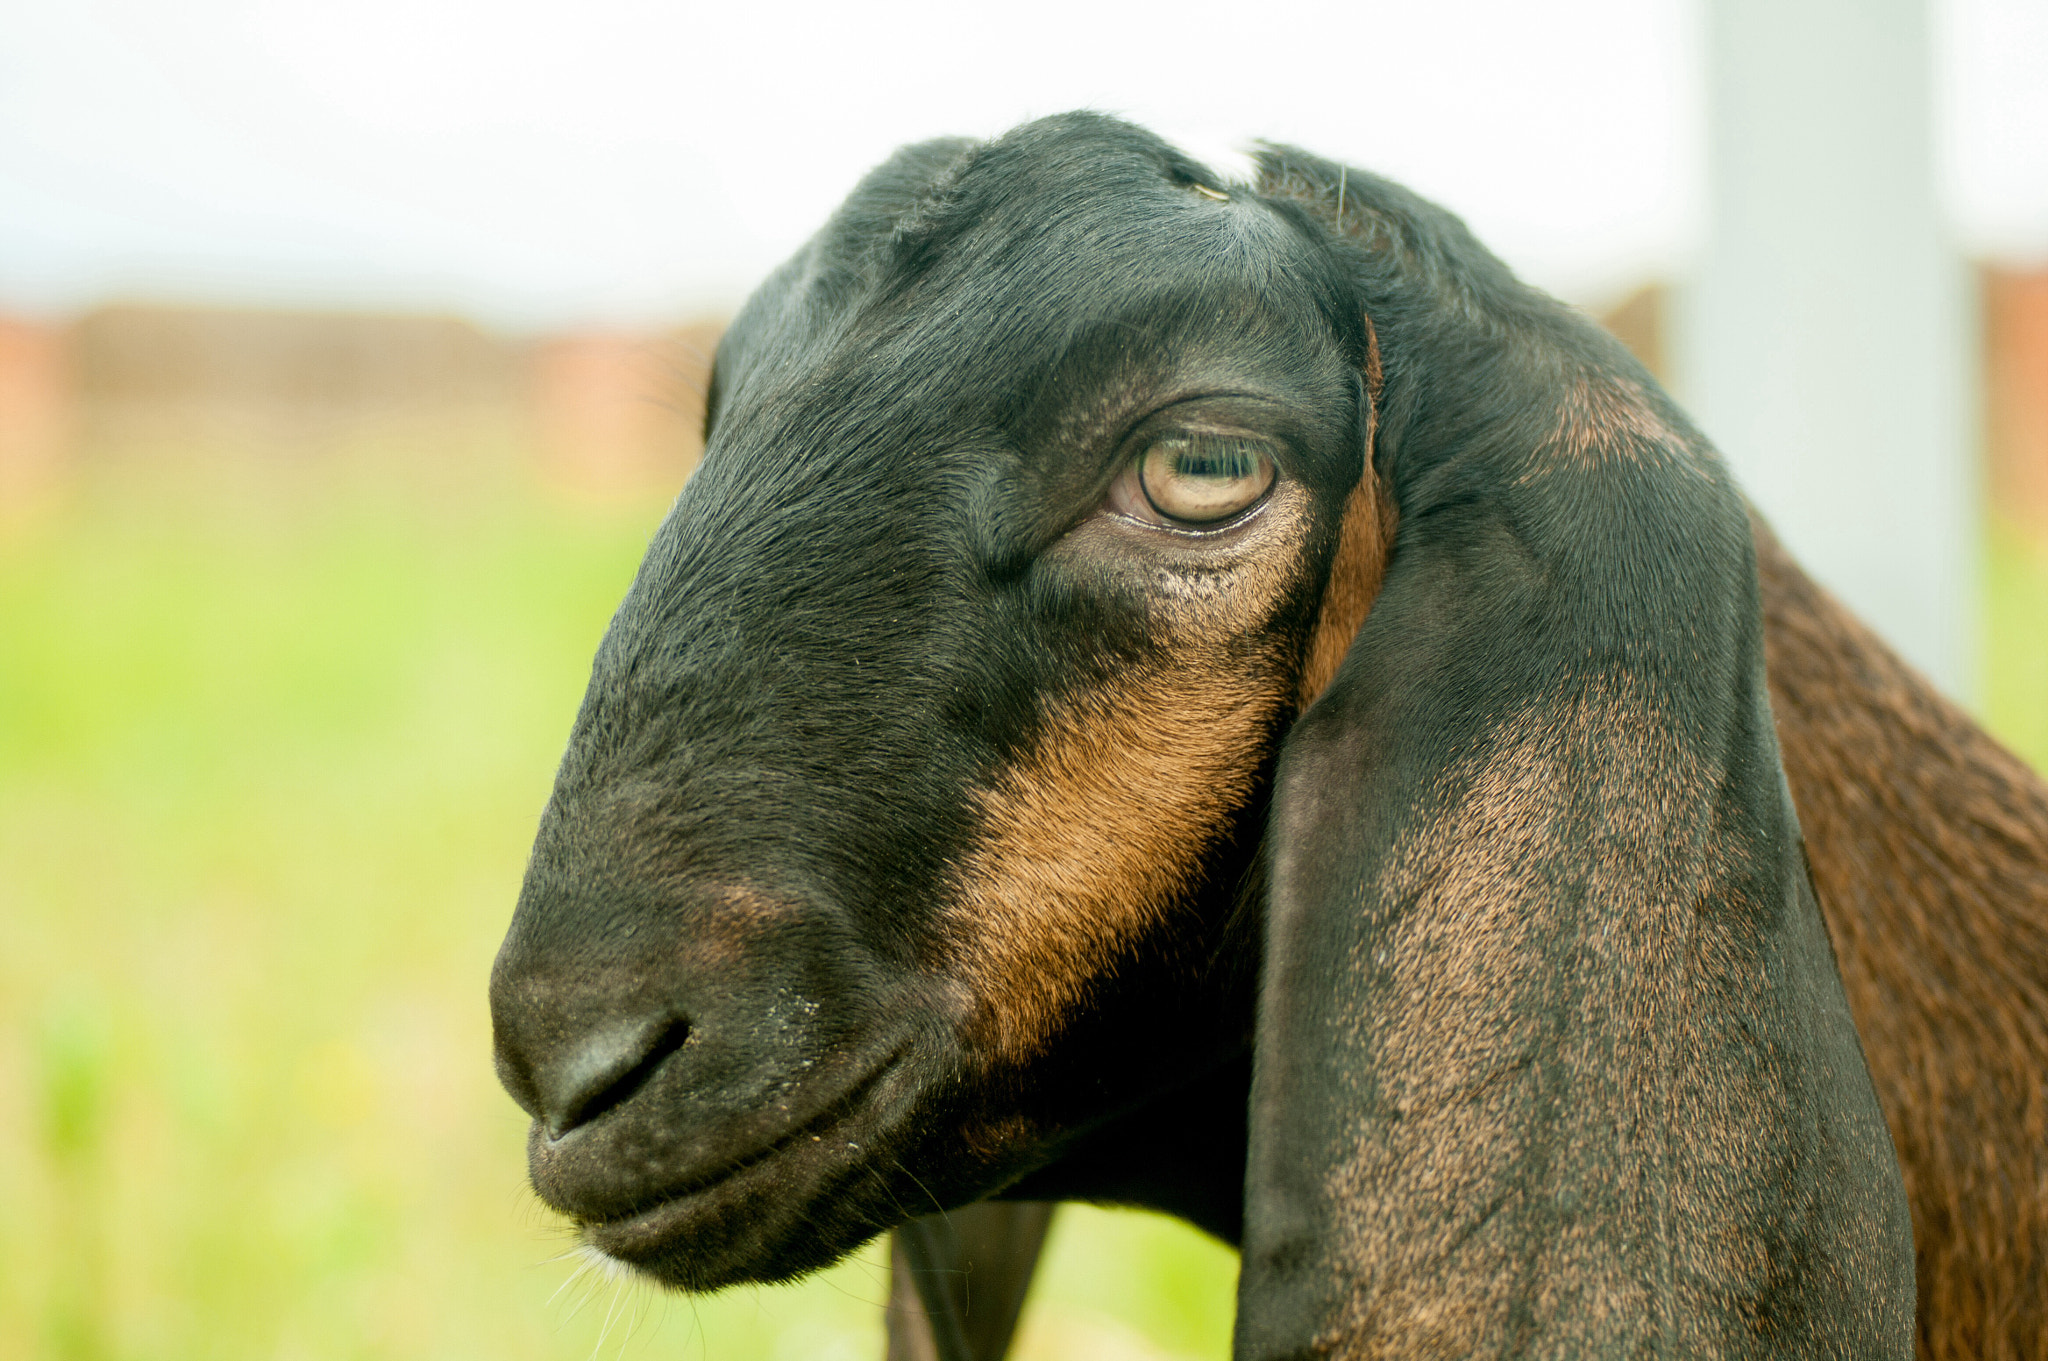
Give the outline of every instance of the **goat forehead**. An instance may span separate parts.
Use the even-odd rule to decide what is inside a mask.
[[[1105,203],[1042,230],[1029,220],[994,220],[963,236],[926,277],[878,300],[874,310],[878,329],[888,328],[890,355],[963,378],[998,370],[1041,378],[1082,348],[1099,361],[1120,353],[1162,357],[1162,350],[1227,350],[1244,331],[1298,328],[1314,306],[1287,265],[1298,251],[1268,212],[1255,205],[1216,205],[1181,192],[1167,203]]]
[[[1323,263],[1293,229],[1256,200],[1220,204],[1161,181],[1140,192],[1095,193],[1055,200],[1000,198],[934,250],[880,263],[848,297],[840,280],[793,267],[771,282],[748,306],[719,362],[728,386],[719,417],[749,423],[825,403],[900,416],[909,408],[1002,404],[1105,330],[1129,350],[1209,344],[1219,349],[1250,332],[1274,335],[1338,311],[1321,276]]]

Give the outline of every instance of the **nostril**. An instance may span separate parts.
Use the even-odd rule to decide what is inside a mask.
[[[663,1062],[686,1042],[691,1031],[687,1020],[665,1017],[612,1029],[592,1037],[541,1079],[539,1098],[549,1137],[558,1140],[572,1130],[595,1119],[633,1096],[653,1075]]]

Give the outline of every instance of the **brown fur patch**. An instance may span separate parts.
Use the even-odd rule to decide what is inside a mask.
[[[1528,469],[1519,480],[1524,483],[1561,472],[1589,473],[1612,459],[1646,463],[1692,462],[1687,439],[1658,416],[1642,387],[1624,375],[1586,372],[1564,385],[1551,436],[1537,450]]]
[[[1822,1150],[1786,1138],[1779,1054],[1756,1043],[1749,1025],[1797,1034],[1811,976],[1744,928],[1759,906],[1740,899],[1711,827],[1709,782],[1652,704],[1623,679],[1594,684],[1574,701],[1505,720],[1482,756],[1445,779],[1450,811],[1418,822],[1360,908],[1381,923],[1363,936],[1349,972],[1371,983],[1344,1022],[1355,1127],[1324,1185],[1344,1230],[1345,1277],[1361,1283],[1316,1341],[1329,1356],[1516,1355],[1536,1337],[1543,1355],[1618,1354],[1669,1346],[1687,1357],[1720,1355],[1730,1339],[1699,1320],[1741,1320],[1774,1274],[1761,1249],[1776,1222],[1837,1223],[1828,1258],[1843,1270],[1829,1292],[1853,1300],[1885,1276],[1883,1238],[1850,1187],[1846,1214],[1797,1170]],[[1815,1202],[1787,1204],[1777,1189],[1787,1173]],[[1750,1055],[1746,1065],[1699,1065],[1701,1053]],[[1903,1315],[1870,1326],[1903,1335]],[[1881,1288],[1863,1300],[1874,1315],[1883,1310]]]
[[[1770,686],[1784,761],[1848,997],[1904,1172],[1915,1225],[1919,1301],[1919,1354],[1928,1361],[2037,1361],[2048,1354],[2048,786],[1944,699],[1802,572],[1759,522],[1756,534],[1764,596]]]
[[[1105,685],[1044,699],[1035,747],[976,794],[981,826],[976,846],[956,872],[946,939],[973,1002],[980,1045],[994,1058],[1013,1061],[1034,1053],[1135,942],[1159,929],[1196,886],[1205,854],[1235,827],[1294,692],[1298,669],[1275,613],[1299,590],[1308,521],[1304,501],[1270,506],[1274,539],[1293,551],[1246,550],[1231,570],[1161,571],[1152,583],[1153,656]]]
[[[1391,497],[1385,495],[1370,470],[1347,498],[1329,577],[1317,619],[1305,649],[1298,700],[1299,708],[1306,709],[1330,685],[1382,586],[1398,517]]]
[[[1378,480],[1375,454],[1383,371],[1376,329],[1368,316],[1365,320],[1368,348],[1364,370],[1367,403],[1364,472],[1348,496],[1340,523],[1339,536],[1316,625],[1305,650],[1297,707],[1305,709],[1330,685],[1382,586],[1397,522],[1395,502]]]
[[[1366,334],[1367,348],[1363,370],[1367,400],[1366,463],[1368,472],[1373,467],[1373,454],[1378,428],[1379,411],[1384,383],[1383,361],[1375,324],[1368,314],[1361,317]]]
[[[979,796],[983,838],[962,873],[955,940],[990,1050],[1004,1058],[1022,1058],[1043,1042],[1125,947],[1159,925],[1192,886],[1201,860],[1245,803],[1286,697],[1286,674],[1277,655],[1247,662],[1220,649],[1193,649],[1125,679],[1112,691],[1084,691],[1047,708],[1037,749]]]

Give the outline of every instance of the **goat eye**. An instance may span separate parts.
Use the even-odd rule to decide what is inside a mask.
[[[1239,514],[1257,502],[1272,485],[1276,470],[1271,456],[1255,441],[1215,435],[1188,435],[1164,439],[1148,447],[1138,462],[1138,479],[1146,499],[1159,515],[1179,523],[1196,525],[1213,524]]]

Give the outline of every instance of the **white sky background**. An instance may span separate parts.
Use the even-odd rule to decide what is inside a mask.
[[[1679,272],[1699,242],[1704,169],[1698,0],[1350,0],[1346,3],[1132,5],[1096,0],[977,7],[916,2],[728,6],[624,0],[269,0],[0,0],[0,308],[57,315],[115,297],[463,311],[508,327],[649,323],[729,308],[815,228],[863,172],[903,142],[949,133],[993,134],[1029,116],[1084,106],[1124,113],[1232,172],[1234,151],[1264,135],[1388,173],[1456,209],[1525,276],[1570,298],[1598,302],[1645,278]],[[2048,0],[1938,0],[1935,51],[1944,197],[1964,249],[2018,259],[2048,258]]]

